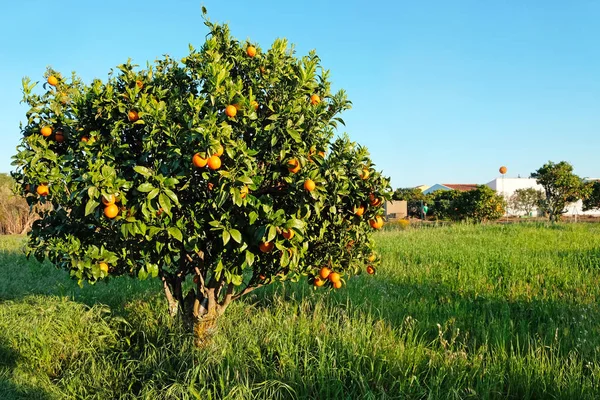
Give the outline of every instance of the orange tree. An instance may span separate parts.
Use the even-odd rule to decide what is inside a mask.
[[[210,33],[200,51],[190,47],[190,54],[178,62],[166,56],[143,71],[128,62],[109,74],[107,81],[95,80],[88,86],[74,75],[68,78],[49,68],[42,93],[34,93],[35,84],[24,78],[24,100],[30,107],[18,152],[14,157],[15,177],[30,205],[49,204],[29,234],[29,252],[40,260],[47,258],[58,267],[65,269],[81,284],[86,281],[92,284],[119,275],[161,279],[172,316],[180,313],[200,327],[222,314],[230,302],[264,285],[283,280],[297,281],[305,275],[313,285],[340,288],[345,279],[368,267],[371,274],[379,258],[373,253],[372,232],[383,224],[383,202],[391,197],[389,180],[375,170],[365,148],[334,134],[341,121],[339,114],[351,106],[343,90],[332,94],[328,77],[314,52],[297,59],[285,40],[276,40],[269,50],[231,38],[228,27],[206,21]]]

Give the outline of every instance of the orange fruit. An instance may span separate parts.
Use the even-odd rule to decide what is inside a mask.
[[[322,287],[325,283],[325,280],[322,279],[317,277],[314,281],[314,286],[318,287]]]
[[[235,117],[235,116],[237,113],[237,108],[233,105],[228,105],[225,110],[225,114],[229,117]]]
[[[62,131],[57,131],[55,134],[55,141],[59,143],[65,142],[64,141],[64,135]]]
[[[54,76],[49,76],[47,80],[48,83],[52,86],[56,86],[58,83],[58,79]]]
[[[44,126],[46,127],[41,128],[40,133],[45,137],[49,137],[52,133],[52,128],[48,126]]]
[[[219,157],[222,156],[224,152],[224,148],[223,146],[219,144],[219,146],[217,148],[217,152],[212,155],[217,156]]]
[[[319,276],[323,279],[327,279],[330,274],[331,274],[331,270],[330,269],[326,267],[322,267],[319,273]]]
[[[341,279],[341,278],[340,274],[336,272],[331,272],[328,277],[329,281],[335,284],[335,283],[340,281]]]
[[[249,192],[249,190],[247,186],[243,186],[240,190],[240,196],[243,200],[246,197]]]
[[[108,273],[109,267],[107,263],[105,262],[100,262],[99,265],[100,270],[105,273]]]
[[[382,217],[381,216],[377,216],[376,218],[369,221],[371,227],[375,229],[379,229],[383,226],[384,222]]]
[[[375,273],[375,268],[373,266],[369,265],[366,269],[367,273],[371,275]]]
[[[295,234],[294,230],[290,229],[284,229],[282,233],[283,237],[288,240],[292,239],[293,238]]]
[[[260,251],[264,253],[267,253],[272,251],[274,247],[274,243],[270,242],[261,242],[259,246]]]
[[[211,191],[213,190],[214,184],[211,182],[210,181],[207,185],[208,190]]]
[[[253,46],[248,46],[247,50],[246,51],[247,55],[252,58],[255,57],[255,56],[257,52],[256,48]]]
[[[202,168],[206,166],[208,162],[208,158],[202,158],[200,154],[198,153],[197,153],[193,156],[192,161],[193,165],[198,168]]]
[[[310,98],[310,101],[312,105],[316,105],[316,104],[320,103],[321,99],[320,98],[317,94],[313,94]]]
[[[157,209],[156,215],[158,216],[162,215],[162,214],[164,211],[162,207],[161,208],[160,207],[158,211]]]
[[[369,255],[368,260],[370,262],[371,262],[375,261],[376,257],[377,256],[373,253]]]
[[[372,192],[369,196],[369,200],[371,205],[375,207],[376,207],[380,206],[382,202],[381,199],[377,198]]]
[[[257,110],[259,107],[259,105],[257,101],[253,101],[252,100],[251,105],[254,110]]]
[[[335,289],[340,289],[342,286],[342,282],[340,281],[336,281],[338,282],[334,282],[333,285]]]
[[[266,280],[266,276],[262,274],[260,276],[259,274],[259,279],[262,281]]]
[[[360,175],[361,179],[365,180],[369,178],[370,173],[369,169],[365,168],[363,168],[362,173]]]
[[[119,208],[114,203],[107,206],[106,206],[104,210],[104,214],[107,218],[111,219],[115,218],[118,214],[119,212]]]
[[[136,83],[137,87],[141,89],[143,88],[143,82],[139,80],[137,80]]]
[[[322,158],[325,158],[326,153],[323,151],[319,151],[318,155],[319,154]]]
[[[300,171],[301,168],[300,165],[299,161],[296,159],[290,159],[292,160],[288,161],[288,168],[289,172],[294,173],[294,174]]]
[[[362,216],[364,214],[365,208],[363,205],[359,205],[361,206],[355,208],[354,210],[354,214],[358,216]]]
[[[81,139],[82,142],[86,142],[87,143],[89,139],[87,136],[83,136]]]
[[[208,167],[212,170],[216,170],[220,168],[222,163],[219,157],[215,155],[212,155],[208,160]]]
[[[312,192],[314,189],[315,191],[316,186],[315,182],[310,179],[306,179],[308,180],[305,180],[304,185],[305,190]]]
[[[102,203],[106,206],[111,205],[109,204],[114,204],[116,200],[116,197],[112,194],[108,194],[110,195],[103,195],[102,198]]]
[[[41,196],[45,196],[49,195],[49,189],[47,185],[43,184],[42,184],[38,186],[36,190],[37,194]]]
[[[139,116],[137,112],[138,111],[132,110],[131,109],[128,113],[128,118],[130,122],[136,122],[138,119],[139,121]]]

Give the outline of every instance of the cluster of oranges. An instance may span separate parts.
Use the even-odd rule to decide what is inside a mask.
[[[104,210],[104,214],[107,218],[112,219],[116,217],[119,213],[119,208],[116,204],[117,199],[115,195],[111,194],[112,195],[107,195],[102,196],[102,202],[105,206]]]
[[[330,268],[326,267],[322,267],[320,271],[318,276],[314,280],[314,286],[319,287],[323,287],[328,280],[332,284],[334,288],[338,289],[342,287],[341,275],[337,272],[333,272]]]
[[[220,157],[224,154],[224,147],[221,145],[219,145],[216,152],[211,156],[206,158],[202,157],[200,153],[194,154],[192,161],[193,165],[198,168],[203,168],[207,165],[210,170],[216,170],[220,168],[222,164]]]

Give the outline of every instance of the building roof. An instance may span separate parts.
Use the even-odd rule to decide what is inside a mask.
[[[442,185],[454,190],[463,191],[468,191],[476,189],[478,185],[476,184],[450,184],[444,183]]]

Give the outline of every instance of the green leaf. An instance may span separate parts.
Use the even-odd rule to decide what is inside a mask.
[[[252,185],[253,183],[252,179],[250,177],[246,176],[241,176],[243,177],[240,177],[236,180],[247,185]]]
[[[148,264],[147,266],[148,272],[153,278],[157,277],[159,272],[158,265],[154,264]]]
[[[176,204],[179,204],[178,198],[176,194],[172,191],[168,189],[165,189],[164,193]]]
[[[255,257],[255,255],[251,252],[248,249],[245,254],[246,256],[245,260],[249,267],[250,266],[253,264]]]
[[[147,195],[147,199],[150,200],[151,200],[156,197],[159,193],[160,192],[158,188],[155,188]]]
[[[248,216],[249,220],[249,224],[252,225],[256,221],[258,217],[258,213],[255,212],[255,211],[251,211]]]
[[[89,199],[87,203],[85,209],[85,216],[87,216],[95,211],[97,207],[98,207],[100,203],[92,199]]]
[[[138,272],[138,279],[141,280],[146,280],[148,276],[148,272],[146,271],[145,267],[142,267]]]
[[[232,283],[236,286],[238,286],[242,284],[243,280],[243,276],[241,275],[233,275],[231,278],[231,283]]]
[[[169,227],[167,230],[170,236],[171,236],[181,242],[183,241],[183,237],[182,233],[179,228],[172,226],[174,227]]]
[[[151,183],[147,182],[140,184],[137,188],[138,191],[145,193],[152,191],[154,188],[154,187]]]
[[[271,242],[276,236],[277,231],[276,230],[275,226],[270,226],[268,232],[267,238],[267,242]]]
[[[293,218],[286,222],[285,227],[289,229],[292,228],[294,228],[300,231],[303,231],[305,227],[305,222],[299,219]]]
[[[167,196],[163,193],[162,192],[159,196],[159,204],[168,215],[171,215],[171,209],[172,205],[170,200],[168,196]]]
[[[98,197],[99,193],[99,192],[97,188],[98,187],[93,186],[89,187],[87,192],[90,199],[94,199]]]
[[[289,128],[286,129],[286,130],[289,136],[293,138],[297,143],[301,143],[302,141],[302,139],[300,135],[296,130]]]
[[[148,177],[152,176],[152,171],[146,167],[142,166],[135,166],[134,169],[136,172],[144,176]]]
[[[224,245],[226,245],[229,241],[231,237],[230,233],[226,230],[223,230],[222,234],[223,244]]]
[[[242,239],[242,236],[240,232],[236,229],[232,229],[228,232],[230,233],[232,238],[238,243],[241,243]]]

